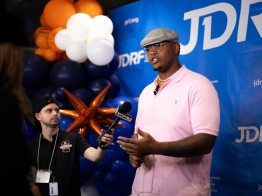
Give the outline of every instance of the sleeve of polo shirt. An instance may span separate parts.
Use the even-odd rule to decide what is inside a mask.
[[[192,127],[194,134],[203,133],[205,133],[217,136],[219,131],[220,119],[220,113],[219,100],[217,92],[214,87],[212,83],[210,81],[210,84],[206,82],[206,85],[200,87],[190,96],[191,98],[191,103],[190,112]]]
[[[82,135],[78,134],[77,135],[77,143],[76,141],[77,148],[81,156],[84,156],[84,153],[87,148],[91,147],[91,146]]]

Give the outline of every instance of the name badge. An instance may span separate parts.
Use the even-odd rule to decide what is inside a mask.
[[[54,183],[49,183],[49,188],[50,196],[53,195],[58,195],[58,183],[56,182],[52,182]]]
[[[51,171],[49,170],[37,170],[36,179],[35,183],[36,182],[37,183],[49,183],[50,179]]]

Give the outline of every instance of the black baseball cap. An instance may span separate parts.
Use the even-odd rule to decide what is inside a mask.
[[[42,109],[44,107],[49,104],[54,103],[60,108],[59,102],[57,101],[55,97],[50,96],[46,96],[38,100],[37,104],[35,105],[34,110],[35,113],[39,113]]]

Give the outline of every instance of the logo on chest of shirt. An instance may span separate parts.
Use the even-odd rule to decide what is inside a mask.
[[[65,153],[71,152],[70,151],[71,146],[72,148],[72,144],[69,144],[71,143],[67,140],[66,140],[62,142],[60,148],[61,150],[62,148],[62,152]]]

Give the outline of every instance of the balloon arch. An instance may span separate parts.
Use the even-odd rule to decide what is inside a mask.
[[[131,137],[134,130],[134,124],[137,111],[138,102],[129,97],[123,96],[118,96],[120,89],[119,79],[114,73],[118,66],[119,62],[118,54],[114,50],[114,39],[112,35],[113,27],[112,21],[106,16],[104,16],[102,8],[98,2],[94,0],[79,0],[75,2],[72,0],[51,0],[45,6],[40,19],[41,26],[36,29],[35,34],[35,43],[37,48],[33,54],[25,54],[23,63],[24,69],[24,74],[22,83],[26,91],[28,98],[31,99],[33,106],[42,96],[51,95],[56,97],[60,104],[61,109],[66,110],[76,110],[65,92],[66,91],[79,100],[88,106],[103,90],[109,86],[102,102],[99,107],[108,108],[116,108],[125,101],[129,101],[132,105],[132,110],[128,113],[134,118],[131,124],[121,120],[119,122],[126,127],[115,127],[114,140],[113,144],[106,150],[105,158],[100,163],[94,163],[81,157],[80,158],[81,182],[83,186],[91,177],[94,179],[95,187],[100,195],[125,195],[129,185],[132,180],[133,168],[129,162],[128,155],[119,146],[116,142],[118,136],[122,136]],[[26,117],[24,119],[24,132],[27,140],[39,134],[39,129],[37,131]],[[72,123],[75,120],[61,113],[61,121],[59,125],[65,132]],[[87,130],[86,139],[94,148],[98,147],[96,141],[98,134],[91,130]]]

